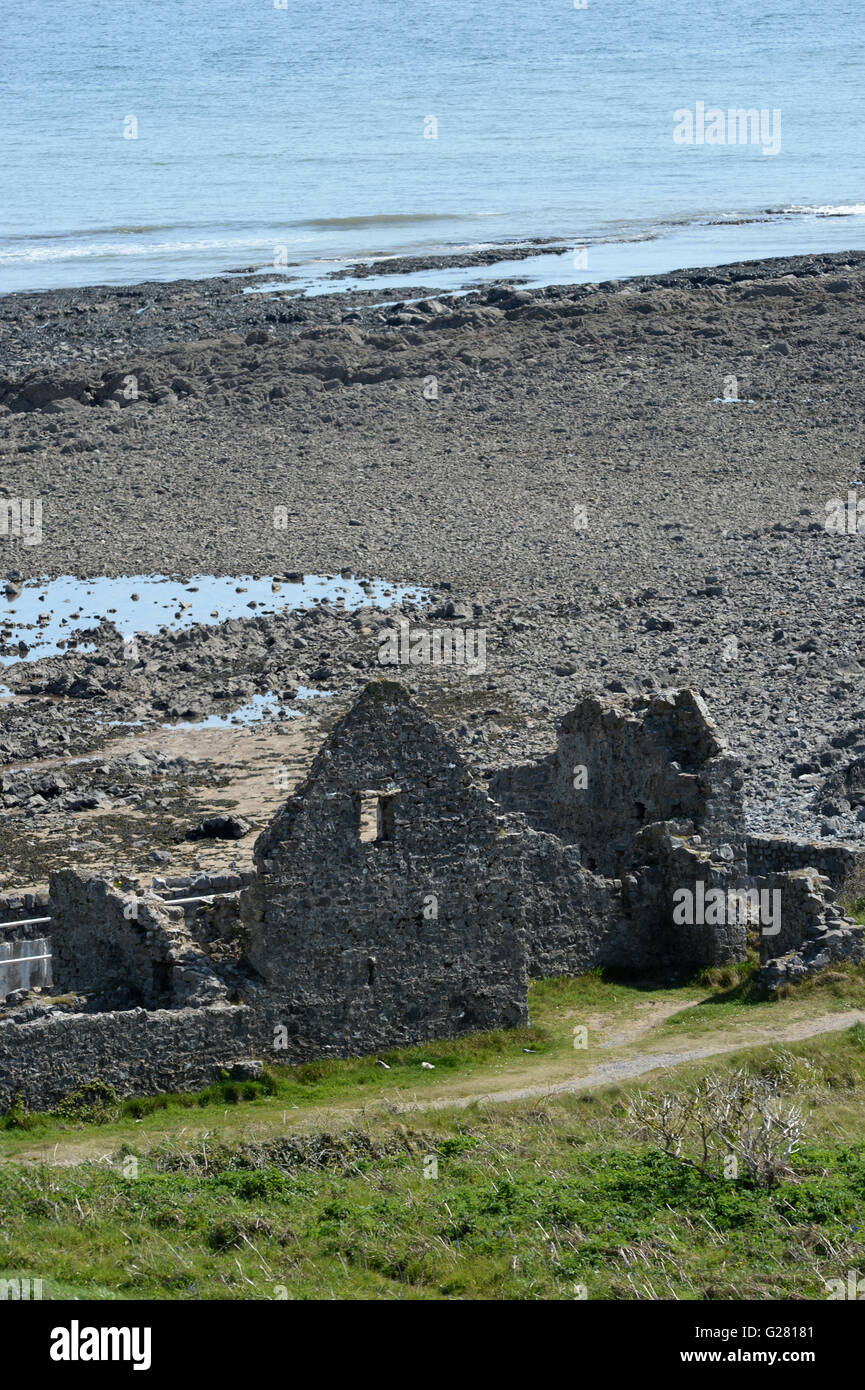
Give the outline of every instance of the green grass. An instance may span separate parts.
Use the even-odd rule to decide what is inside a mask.
[[[840,1008],[865,1007],[865,966],[847,961],[834,964],[829,968],[794,985],[786,985],[777,992],[777,998],[818,996],[830,1006]]]
[[[319,1106],[361,1106],[396,1095],[423,1097],[424,1091],[487,1074],[492,1082],[499,1072],[521,1068],[524,1083],[531,1085],[533,1058],[574,1062],[574,1027],[602,1014],[627,1022],[642,1018],[641,1007],[650,1002],[675,1002],[680,1011],[652,1031],[653,1039],[669,1041],[683,1035],[708,1034],[736,1021],[777,1017],[778,1002],[761,997],[753,987],[754,963],[703,971],[693,982],[660,990],[646,982],[612,978],[597,969],[579,978],[554,978],[532,982],[528,993],[532,1027],[475,1034],[387,1051],[359,1059],[325,1059],[292,1066],[269,1065],[261,1082],[235,1082],[226,1078],[197,1093],[170,1093],[106,1103],[97,1115],[68,1102],[51,1114],[31,1114],[16,1106],[0,1118],[0,1160],[35,1142],[48,1145],[77,1133],[87,1133],[96,1121],[105,1142],[140,1141],[145,1134],[161,1135],[168,1126],[192,1120],[216,1124],[242,1109],[253,1117],[275,1120],[288,1111],[313,1111]],[[785,991],[828,1010],[865,1006],[865,967],[844,965]],[[590,1028],[592,1045],[599,1035]]]
[[[269,1131],[226,1141],[218,1133],[174,1138],[144,1154],[126,1151],[72,1167],[11,1163],[0,1166],[0,1277],[43,1278],[45,1297],[211,1299],[333,1298],[388,1299],[561,1299],[588,1298],[801,1299],[826,1297],[825,1279],[865,1270],[865,1142],[862,1138],[865,1030],[860,1026],[784,1049],[762,1048],[747,1054],[750,1066],[780,1074],[810,1116],[807,1139],[790,1180],[767,1192],[744,1180],[713,1181],[638,1141],[631,1128],[625,1086],[511,1106],[476,1106],[406,1118],[387,1113],[303,1133]],[[696,1083],[707,1068],[694,1065],[641,1089],[683,1089]],[[741,1057],[726,1057],[718,1071],[743,1064]]]
[[[45,1297],[93,1299],[153,1298],[572,1299],[681,1298],[801,1299],[827,1296],[823,1280],[865,1270],[864,1026],[784,1047],[762,1047],[645,1076],[641,1082],[518,1104],[475,1104],[414,1113],[397,1110],[401,1102],[447,1084],[517,1072],[523,1085],[553,1064],[572,1063],[574,1026],[612,1030],[648,1018],[647,1002],[685,1006],[646,1035],[652,1044],[694,1032],[718,1033],[744,1019],[763,1023],[789,1016],[789,1005],[759,998],[752,986],[753,967],[745,965],[663,990],[601,975],[539,981],[530,988],[531,1029],[472,1035],[358,1059],[269,1068],[262,1082],[220,1081],[198,1094],[120,1100],[106,1088],[85,1088],[53,1115],[33,1116],[14,1109],[0,1124],[0,1278],[42,1278]],[[744,1062],[780,1077],[809,1115],[807,1139],[792,1179],[768,1193],[742,1179],[718,1184],[639,1141],[628,1118],[627,1098],[636,1089],[658,1092],[695,1086],[708,1070],[730,1070]],[[790,991],[814,1013],[847,1009],[865,1000],[865,969],[843,967]],[[12,1161],[27,1147],[51,1157],[54,1144],[80,1146],[75,1164]],[[425,1177],[435,1159],[438,1177]]]
[[[134,1097],[105,1106],[100,1125],[106,1139],[130,1134],[130,1124],[141,1125],[144,1131],[164,1129],[166,1120],[177,1120],[186,1112],[204,1112],[244,1105],[254,1112],[274,1112],[351,1101],[361,1104],[394,1091],[423,1089],[449,1079],[462,1079],[509,1060],[525,1061],[527,1055],[543,1056],[553,1050],[554,1042],[547,1028],[536,1027],[472,1034],[456,1039],[385,1051],[360,1059],[325,1059],[296,1065],[267,1067],[262,1081],[235,1082],[226,1078],[197,1093],[168,1093],[147,1097]],[[97,1117],[66,1102],[58,1111],[42,1114],[29,1113],[16,1106],[0,1119],[0,1155],[9,1154],[16,1143],[52,1140],[89,1127]],[[431,1063],[433,1070],[424,1069],[422,1062]]]
[[[164,1130],[166,1121],[177,1120],[186,1112],[222,1111],[241,1104],[262,1115],[343,1103],[362,1104],[398,1091],[413,1094],[449,1081],[467,1080],[480,1073],[492,1074],[510,1065],[527,1065],[531,1057],[573,1057],[573,1025],[595,1012],[626,1011],[651,995],[646,987],[609,982],[597,971],[577,979],[553,979],[534,982],[529,989],[531,1027],[480,1033],[382,1052],[359,1059],[325,1059],[292,1066],[268,1066],[263,1082],[233,1082],[225,1079],[196,1094],[168,1094],[124,1100],[101,1116],[105,1140],[131,1138],[133,1126],[145,1132]],[[64,1106],[65,1113],[29,1114],[16,1107],[0,1119],[0,1157],[34,1140],[48,1143],[85,1127],[91,1116],[74,1114],[74,1107]],[[663,993],[697,998],[706,991],[692,986],[689,990]],[[432,1071],[422,1067],[423,1061],[432,1064]]]

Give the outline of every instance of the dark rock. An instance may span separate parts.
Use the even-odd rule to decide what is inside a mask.
[[[191,841],[205,839],[228,839],[232,840],[242,838],[250,832],[252,828],[251,824],[241,817],[233,815],[206,817],[193,829],[187,832],[186,839]]]

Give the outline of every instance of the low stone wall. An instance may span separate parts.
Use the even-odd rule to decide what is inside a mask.
[[[13,923],[19,920],[46,916],[50,915],[49,897],[47,892],[39,891],[23,891],[19,893],[0,894],[0,923]],[[0,940],[8,936],[0,926]],[[41,932],[45,928],[41,926],[34,929]]]
[[[857,963],[865,960],[865,928],[846,917],[829,899],[835,895],[828,880],[812,868],[784,874],[771,875],[757,881],[771,889],[779,889],[781,896],[781,931],[774,936],[760,935],[761,967],[758,978],[763,987],[769,991],[819,972],[831,964],[846,961]]]
[[[249,1057],[252,1032],[251,1011],[242,1005],[172,1011],[138,1009],[98,1014],[65,1014],[26,1022],[0,1021],[0,1114],[8,1109],[19,1093],[25,1109],[42,1110],[54,1108],[70,1093],[96,1077],[113,1086],[122,1097],[203,1088],[219,1077],[221,1070]]]
[[[865,845],[836,841],[811,840],[793,837],[751,834],[747,841],[747,855],[749,872],[756,876],[811,868],[828,878],[837,890],[856,868],[865,864]]]
[[[161,896],[169,898],[191,895],[205,896],[211,894],[238,891],[249,885],[255,877],[255,870],[224,871],[210,874],[204,871],[182,876],[154,876],[152,880],[152,890]]]

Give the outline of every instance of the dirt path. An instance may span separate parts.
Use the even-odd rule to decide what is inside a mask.
[[[807,1020],[801,1020],[779,1028],[759,1028],[731,1042],[716,1041],[703,1047],[671,1052],[647,1052],[600,1064],[587,1073],[556,1083],[545,1083],[514,1089],[506,1089],[425,1101],[413,1101],[399,1106],[401,1110],[432,1110],[473,1104],[511,1102],[585,1090],[634,1079],[646,1073],[660,1069],[670,1069],[682,1064],[738,1051],[744,1047],[803,1040],[820,1034],[844,1030],[858,1022],[865,1023],[865,1010],[851,1010],[846,1013],[825,1015]],[[669,1017],[680,1009],[672,1007],[665,1016]],[[654,1017],[652,1023],[661,1022],[660,1018]]]
[[[547,1061],[547,1077],[524,1086],[509,1085],[506,1076],[500,1089],[490,1089],[488,1073],[444,1083],[445,1094],[428,1099],[409,1098],[404,1091],[379,1094],[362,1106],[351,1101],[312,1105],[289,1113],[277,1108],[272,1116],[243,1116],[236,1111],[225,1111],[218,1122],[212,1114],[194,1118],[188,1116],[163,1130],[135,1134],[136,1143],[149,1150],[164,1140],[187,1135],[190,1141],[217,1128],[226,1142],[241,1141],[254,1129],[272,1128],[302,1130],[325,1127],[335,1122],[354,1123],[380,1106],[392,1113],[426,1112],[480,1104],[517,1102],[594,1089],[634,1079],[648,1073],[759,1046],[799,1041],[823,1034],[841,1031],[865,1020],[865,1010],[852,1009],[775,1024],[744,1028],[732,1039],[729,1030],[704,1045],[680,1048],[674,1051],[654,1051],[647,1048],[596,1065],[586,1072],[562,1079],[562,1058]],[[105,1136],[95,1132],[81,1138],[38,1143],[0,1152],[0,1160],[72,1165],[87,1161],[113,1162],[123,1136]],[[645,1012],[639,1020],[623,1020],[618,1030],[607,1033],[602,1024],[610,1021],[610,1015],[593,1015],[591,1027],[599,1036],[594,1045],[599,1049],[629,1046],[674,1015],[692,1007],[692,1001],[657,1000],[640,1006]]]

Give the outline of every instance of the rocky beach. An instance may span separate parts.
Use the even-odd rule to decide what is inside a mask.
[[[377,290],[299,296],[248,269],[214,279],[8,295],[0,300],[0,610],[0,888],[38,887],[59,864],[134,872],[249,862],[253,838],[366,682],[395,674],[459,741],[477,777],[549,751],[552,725],[585,692],[649,697],[663,688],[694,686],[745,766],[747,811],[754,830],[854,841],[865,838],[864,562],[855,506],[864,493],[865,252],[777,259],[589,285],[526,289],[516,280],[437,295],[434,259],[405,265],[406,285],[386,304]],[[70,603],[62,646],[40,655],[40,626],[17,617],[22,600],[62,576],[129,578],[128,605],[92,616]],[[414,632],[483,632],[484,663],[382,665],[383,638],[402,621]],[[236,579],[237,607],[179,623],[204,575]],[[161,575],[171,591],[163,631],[135,628],[136,584]],[[305,575],[361,583],[360,595],[286,601]],[[231,843],[186,838],[199,822],[219,813],[241,815],[248,830]],[[268,603],[242,597],[254,580],[267,580]],[[15,524],[40,503],[38,536]]]

